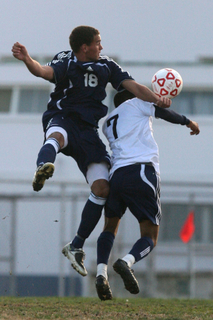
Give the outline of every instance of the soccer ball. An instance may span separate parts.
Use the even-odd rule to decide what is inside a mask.
[[[180,94],[181,91],[183,86],[183,82],[182,78],[179,73],[175,70],[170,68],[165,68],[156,72],[152,78],[152,84],[151,82],[153,92],[160,97],[164,97],[172,99],[173,98]]]

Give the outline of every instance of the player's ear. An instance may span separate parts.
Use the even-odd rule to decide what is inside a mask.
[[[81,47],[84,53],[86,53],[88,50],[88,46],[85,44],[84,43]]]

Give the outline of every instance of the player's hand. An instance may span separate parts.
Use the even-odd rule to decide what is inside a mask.
[[[26,58],[27,57],[29,56],[27,51],[25,47],[25,46],[22,45],[18,42],[16,42],[13,46],[11,51],[13,52],[13,55],[16,59],[24,61]]]
[[[186,126],[191,129],[190,135],[197,135],[201,132],[200,131],[198,123],[195,122],[191,120],[190,119],[190,123]]]
[[[163,108],[168,108],[170,107],[172,102],[171,99],[163,97],[160,97],[159,99],[155,104],[160,107]]]

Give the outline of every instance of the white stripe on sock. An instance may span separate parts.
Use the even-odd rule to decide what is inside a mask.
[[[103,198],[95,196],[91,191],[89,198],[90,201],[96,204],[103,206],[105,204],[106,200],[106,198]]]
[[[44,145],[49,144],[51,144],[54,148],[57,154],[60,149],[60,146],[58,142],[55,138],[50,138],[45,141]]]
[[[150,246],[148,247],[141,252],[140,251],[140,256],[143,257],[149,253],[150,251]]]

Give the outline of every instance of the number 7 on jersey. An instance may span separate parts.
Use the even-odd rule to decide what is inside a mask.
[[[111,117],[107,120],[107,127],[108,127],[112,124],[110,123],[114,123],[112,125],[114,138],[116,139],[118,138],[116,126],[117,126],[117,122],[119,115],[117,114]]]

